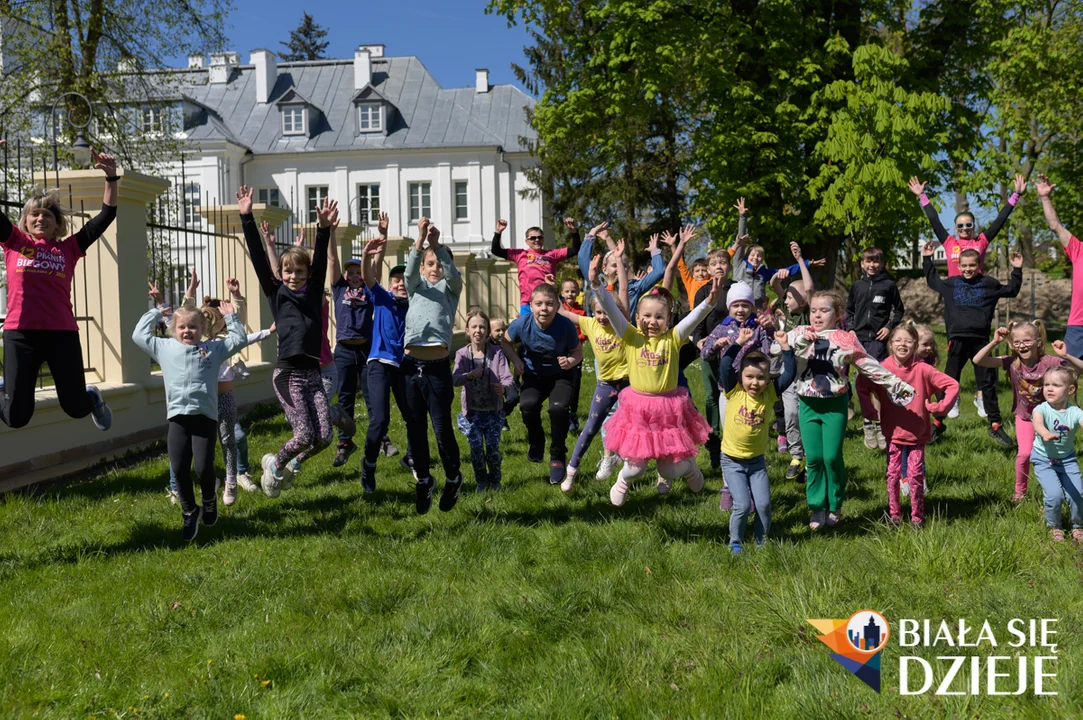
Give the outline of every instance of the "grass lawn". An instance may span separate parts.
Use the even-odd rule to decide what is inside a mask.
[[[710,472],[705,493],[695,497],[679,482],[667,498],[655,495],[653,477],[640,483],[622,509],[609,505],[607,484],[592,479],[600,452],[597,441],[583,463],[582,485],[568,497],[543,479],[548,468],[525,462],[525,431],[517,414],[505,439],[504,492],[490,497],[467,492],[452,513],[414,514],[412,480],[392,457],[381,459],[378,492],[362,495],[357,454],[346,469],[332,469],[330,451],[308,464],[294,488],[276,500],[246,493],[190,546],[180,539],[180,510],[166,502],[167,461],[162,453],[70,485],[8,495],[0,501],[0,717],[132,718],[455,717],[1079,717],[1082,713],[1083,549],[1047,541],[1036,481],[1022,507],[1011,505],[1014,451],[993,445],[971,403],[974,376],[966,369],[962,417],[928,454],[927,530],[888,529],[883,455],[862,446],[858,419],[851,423],[846,449],[849,483],[844,525],[814,537],[808,530],[803,484],[782,479],[788,456],[769,453],[775,521],[768,548],[733,558],[728,549],[728,515],[718,511],[719,475]],[[1014,655],[1004,628],[1010,618],[1060,618],[1054,697],[901,696],[898,656],[961,655],[953,648],[899,648],[898,618],[990,620],[1002,647],[962,653]],[[883,659],[883,692],[879,696],[835,663],[805,618],[845,618],[864,607],[879,610],[892,622],[893,637]],[[284,418],[269,408],[255,414],[250,433],[253,464],[288,436]],[[697,364],[689,371],[698,404],[703,396]],[[391,438],[403,447],[405,427],[396,416]],[[594,376],[585,376],[581,412],[585,414]],[[1011,407],[1005,380],[1000,408]],[[472,490],[465,440],[459,440]]]

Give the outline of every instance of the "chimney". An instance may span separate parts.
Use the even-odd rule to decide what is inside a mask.
[[[362,46],[355,51],[354,60],[354,88],[356,92],[360,90],[372,83],[372,56],[369,46]]]
[[[489,79],[489,69],[476,69],[476,93],[486,93],[490,90]]]
[[[204,68],[204,59],[203,55],[188,55],[188,69],[200,69]]]
[[[385,45],[381,44],[369,44],[367,45],[360,45],[358,49],[361,50],[368,50],[372,58],[384,57],[385,51]]]
[[[257,103],[264,104],[268,102],[277,80],[277,68],[275,56],[271,51],[264,49],[257,49],[250,52],[250,63],[255,67],[256,91]]]
[[[234,52],[211,53],[210,60],[209,81],[213,84],[225,84],[229,82],[233,72],[239,65],[239,54]]]

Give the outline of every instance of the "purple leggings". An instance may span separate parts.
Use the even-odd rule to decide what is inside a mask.
[[[323,386],[320,369],[305,370],[280,368],[274,371],[273,380],[275,391],[294,434],[276,455],[276,465],[280,470],[295,457],[300,463],[317,454],[329,445],[332,439],[332,427],[330,422],[328,400]]]
[[[610,410],[616,402],[620,391],[628,386],[628,378],[622,378],[617,380],[597,382],[587,421],[580,434],[572,455],[569,465],[578,468],[582,457],[601,428]]]

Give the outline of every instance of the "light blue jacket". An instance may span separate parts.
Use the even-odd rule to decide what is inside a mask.
[[[184,345],[174,338],[158,338],[153,336],[153,331],[163,315],[156,307],[142,316],[132,336],[133,341],[160,365],[165,385],[168,419],[180,415],[203,415],[217,421],[219,367],[223,361],[247,345],[248,338],[235,313],[225,316],[228,333],[226,339],[205,341],[195,346]]]
[[[441,244],[434,253],[444,270],[444,278],[436,284],[430,283],[420,275],[421,262],[425,251],[412,249],[407,259],[404,277],[409,300],[409,306],[406,316],[403,345],[444,345],[451,349],[455,315],[463,285],[462,278],[447,249]]]

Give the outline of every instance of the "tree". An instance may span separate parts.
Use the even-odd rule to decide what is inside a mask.
[[[330,42],[323,40],[328,34],[307,12],[303,12],[301,23],[296,30],[290,31],[290,38],[288,42],[280,42],[289,52],[280,53],[280,58],[284,61],[308,61],[325,59],[325,52]]]

